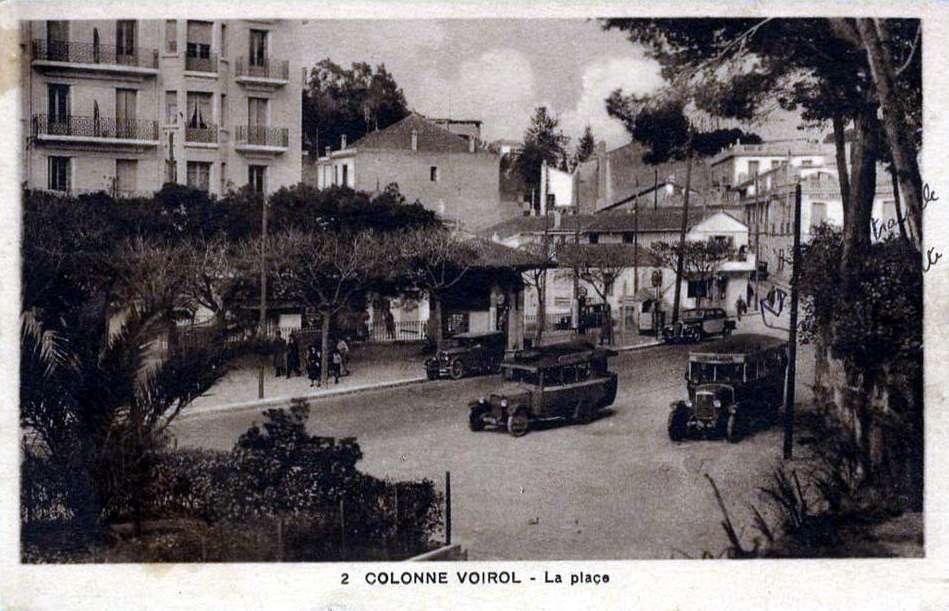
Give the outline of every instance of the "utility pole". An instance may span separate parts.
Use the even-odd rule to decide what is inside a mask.
[[[266,260],[266,255],[268,212],[268,206],[266,197],[262,194],[262,212],[260,270],[261,279],[260,306],[259,333],[262,337],[266,332],[267,283]]]
[[[755,251],[754,308],[758,312],[760,299],[759,294],[759,278],[760,242],[760,230],[761,200],[759,190],[758,175],[755,173],[755,197],[754,201],[755,221]]]
[[[679,245],[677,257],[674,299],[672,318],[672,323],[675,324],[678,320],[681,296],[681,282],[683,273],[684,253],[688,220],[688,213],[691,185],[691,179],[693,155],[693,143],[692,128],[690,124],[686,155],[687,159],[684,202],[680,232]]]
[[[579,206],[575,213],[574,246],[573,287],[573,325],[577,336],[579,336],[581,314],[579,299],[580,299],[579,290],[579,268],[578,263],[579,251],[580,221]]]
[[[794,420],[796,361],[797,343],[797,330],[799,297],[800,231],[802,189],[799,179],[795,187],[793,248],[792,253],[790,331],[789,329],[788,360],[786,387],[784,434],[783,456],[786,461],[792,459]]]
[[[633,237],[634,253],[634,257],[633,261],[634,265],[634,301],[638,293],[639,285],[638,279],[639,265],[639,249],[638,242],[639,226],[638,219],[639,205],[638,201],[639,197],[638,188],[638,179],[637,182],[637,192],[634,201],[634,232]]]

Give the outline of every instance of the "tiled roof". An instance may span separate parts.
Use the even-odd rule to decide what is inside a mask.
[[[488,239],[478,238],[472,238],[478,258],[472,266],[478,268],[507,268],[511,267],[525,269],[545,266],[544,260],[526,251],[512,248],[499,244]]]
[[[469,151],[468,141],[460,135],[454,134],[413,112],[400,121],[384,129],[370,133],[351,145],[352,148],[361,149],[411,150],[411,136],[414,129],[417,133],[417,150],[423,152],[452,152],[465,153]]]
[[[521,234],[537,234],[547,230],[555,232],[572,232],[578,229],[582,232],[613,233],[632,232],[636,226],[635,214],[625,211],[617,211],[598,214],[562,215],[559,229],[554,229],[554,216],[531,216],[509,219],[488,227],[481,231],[480,235],[490,238],[496,235],[501,239]],[[638,216],[638,229],[640,233],[678,231],[681,227],[682,207],[666,207],[656,209],[650,208],[640,209]],[[688,222],[688,229],[722,209],[717,208],[689,207]]]
[[[647,248],[639,247],[626,243],[578,244],[572,244],[568,242],[558,246],[558,260],[562,263],[571,260],[573,253],[580,252],[580,261],[587,259],[594,261],[613,261],[619,266],[632,265],[635,260],[640,266],[653,267],[662,267],[662,262]]]

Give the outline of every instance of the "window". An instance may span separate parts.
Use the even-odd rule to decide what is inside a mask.
[[[349,181],[349,168],[348,164],[342,164],[342,182],[343,186],[350,186]]]
[[[227,177],[227,163],[222,161],[220,167],[220,193],[222,194],[226,193]]]
[[[165,107],[166,111],[165,116],[165,122],[170,125],[177,124],[178,112],[177,95],[177,91],[166,91],[165,96]]]
[[[49,157],[48,162],[48,189],[56,191],[69,191],[71,184],[71,169],[70,158],[66,157]]]
[[[52,84],[48,84],[48,120],[50,124],[50,129],[53,129],[53,124],[68,124],[70,111],[69,99],[70,89],[69,85]]]
[[[175,160],[175,131],[168,131],[168,158],[171,162]]]
[[[622,235],[622,242],[625,243],[630,244],[634,242],[635,237],[634,232],[624,232]]]
[[[189,161],[187,164],[187,182],[188,186],[205,191],[209,191],[210,168],[212,163],[206,162],[199,162]]]
[[[228,123],[227,116],[227,95],[223,93],[220,96],[220,103],[219,122],[221,126],[226,128]]]
[[[265,98],[260,98],[248,97],[248,126],[255,127],[261,127],[266,126],[268,122],[267,118],[268,100]]]
[[[755,177],[759,172],[759,161],[755,160],[756,161],[748,161],[748,173],[749,177]]]
[[[136,191],[137,187],[137,178],[138,164],[137,160],[128,160],[118,159],[116,162],[116,190],[120,193],[127,194]]]
[[[266,65],[266,54],[267,32],[260,30],[250,30],[249,35],[249,58],[248,65],[255,67],[262,67]]]
[[[438,182],[439,180],[439,174],[438,167],[436,166],[431,166],[430,169],[430,182]]]
[[[55,61],[68,61],[69,51],[69,23],[66,21],[47,21],[46,25],[47,47],[47,59]]]
[[[710,279],[699,279],[697,280],[688,280],[687,298],[703,298],[709,296],[709,289]]]
[[[135,133],[136,105],[137,91],[128,89],[116,89],[116,108],[115,112],[116,128],[116,133],[119,138],[125,137],[127,138],[134,137]]]
[[[221,28],[220,50],[220,54],[223,58],[227,56],[227,25],[222,23]]]
[[[590,233],[589,236],[589,243],[592,244],[598,244],[599,242],[599,234],[597,233]]]
[[[187,28],[186,69],[199,71],[212,72],[217,69],[211,60],[212,23],[208,22],[196,21],[188,21]]]
[[[116,22],[116,53],[120,63],[124,63],[122,56],[131,57],[135,55],[135,36],[136,22],[133,20],[120,20]]]
[[[801,166],[804,167],[810,167],[814,164],[812,159],[803,159],[801,162]]]
[[[265,193],[266,166],[250,165],[248,168],[248,182],[255,193]]]
[[[168,53],[177,53],[177,20],[165,20],[165,51]]]
[[[211,105],[212,97],[210,93],[196,92],[188,92],[187,97],[187,127],[194,129],[207,129],[211,123]]]

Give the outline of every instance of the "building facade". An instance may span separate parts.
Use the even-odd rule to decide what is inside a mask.
[[[25,139],[24,180],[28,188],[74,193],[106,191],[118,196],[152,193],[168,182],[190,185],[218,195],[247,184],[266,194],[301,180],[301,111],[302,66],[292,60],[296,39],[292,23],[274,20],[213,21],[185,20],[83,20],[79,21],[34,21],[21,23],[23,135]]]
[[[341,142],[339,150],[328,150],[306,172],[306,181],[321,189],[336,185],[368,192],[379,192],[391,184],[397,184],[402,195],[410,202],[418,201],[447,222],[475,230],[500,220],[499,155],[479,147],[476,139],[453,133],[416,113],[412,113],[404,119],[384,129],[368,134],[354,143]]]

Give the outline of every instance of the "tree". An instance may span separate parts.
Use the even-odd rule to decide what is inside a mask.
[[[711,280],[719,262],[726,258],[728,254],[728,248],[724,243],[713,241],[687,240],[683,244],[660,241],[652,243],[649,247],[650,253],[662,266],[676,272],[680,259],[682,263],[682,277],[697,281],[706,283]],[[701,294],[696,305],[700,305]]]
[[[269,237],[266,244],[268,276],[274,295],[316,310],[321,316],[321,382],[325,384],[329,371],[329,337],[335,316],[378,283],[391,276],[395,249],[392,240],[383,238],[371,231],[362,231],[347,233],[288,230]],[[254,241],[243,246],[244,257],[259,262],[260,241]]]
[[[549,268],[554,267],[556,263],[557,251],[553,244],[549,233],[546,229],[540,243],[530,243],[522,247],[538,264],[524,272],[522,276],[526,285],[536,291],[538,298],[536,313],[537,323],[535,334],[535,342],[540,345],[546,325],[546,311],[547,283]]]
[[[179,263],[184,271],[185,282],[180,289],[190,302],[205,308],[214,314],[216,332],[221,333],[225,331],[228,317],[235,314],[239,305],[252,296],[254,282],[250,279],[254,277],[256,271],[251,262],[241,257],[236,243],[221,236],[209,239],[199,238],[188,242],[179,249],[181,256]]]
[[[442,341],[442,319],[441,304],[442,296],[462,279],[477,259],[477,251],[471,242],[457,237],[446,229],[432,230],[417,229],[403,232],[393,238],[398,247],[399,274],[404,275],[418,289],[428,294],[430,301],[429,337],[436,345]]]
[[[517,172],[529,188],[534,189],[539,193],[541,167],[545,161],[550,166],[556,167],[564,155],[569,139],[563,135],[559,127],[559,120],[549,114],[546,107],[541,106],[536,108],[524,136],[524,144],[514,163]]]
[[[582,163],[588,159],[594,154],[596,145],[590,124],[585,127],[583,134],[578,142],[575,153],[575,165]]]
[[[634,256],[633,245],[620,243],[588,244],[574,244],[566,243],[559,246],[557,253],[557,261],[562,265],[575,269],[578,277],[591,286],[606,306],[606,319],[604,324],[612,330],[612,315],[609,305],[608,297],[612,294],[615,283],[632,264]],[[612,332],[609,337],[612,344]]]
[[[346,69],[325,58],[311,69],[303,100],[303,128],[311,153],[322,154],[321,147],[339,148],[341,136],[345,135],[350,143],[372,131],[383,129],[407,116],[409,112],[404,93],[382,63],[374,68],[367,63],[353,63],[350,69]]]

